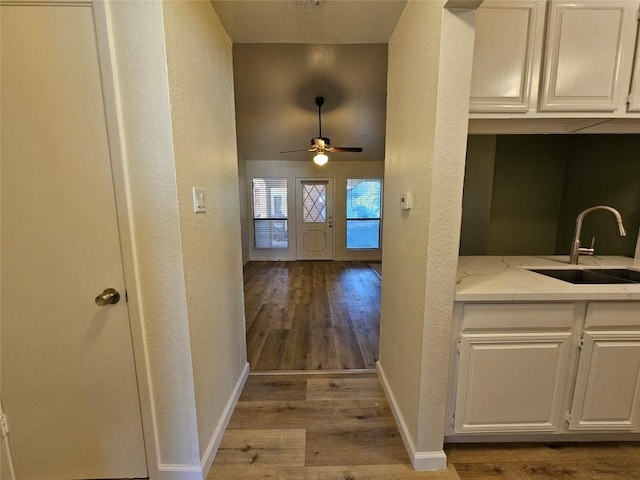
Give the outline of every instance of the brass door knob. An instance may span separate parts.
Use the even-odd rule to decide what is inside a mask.
[[[116,289],[112,288],[107,288],[100,294],[95,298],[95,303],[99,306],[104,306],[112,304],[117,304],[120,299],[120,293]]]

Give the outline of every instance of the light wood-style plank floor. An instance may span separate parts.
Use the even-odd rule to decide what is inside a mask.
[[[253,375],[249,378],[225,433],[207,480],[252,479],[302,480],[410,480],[419,479],[444,480],[640,480],[640,443],[533,444],[451,445],[444,446],[449,462],[448,470],[439,472],[417,472],[413,470],[376,374],[308,375]]]
[[[322,261],[295,261],[291,262],[251,262],[246,265],[244,271],[245,306],[247,338],[247,352],[251,371],[373,369],[378,358],[381,279],[367,263],[350,261],[344,262]]]
[[[390,410],[375,374],[344,374],[338,375],[308,374],[304,375],[250,375],[223,438],[207,480],[247,479],[276,479],[281,480],[306,479],[323,480],[394,479],[411,480],[416,479],[459,480],[454,469],[436,473],[415,472],[412,468]]]

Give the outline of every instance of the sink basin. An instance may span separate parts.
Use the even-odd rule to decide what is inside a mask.
[[[626,269],[529,269],[529,271],[551,277],[556,279],[575,284],[629,284],[640,283],[640,272]]]
[[[640,271],[633,270],[622,268],[618,268],[616,269],[589,269],[592,271],[628,280],[634,282],[640,283]]]

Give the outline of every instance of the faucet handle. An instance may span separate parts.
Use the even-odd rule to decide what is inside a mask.
[[[591,245],[589,248],[583,247],[579,247],[578,252],[579,255],[590,255],[590,256],[595,254],[594,243],[595,245],[595,237],[596,236],[592,237]]]

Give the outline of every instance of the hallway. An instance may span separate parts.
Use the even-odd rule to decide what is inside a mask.
[[[247,335],[247,352],[252,371],[374,369],[378,357],[381,279],[367,263],[354,261],[337,262],[331,261],[296,261],[292,262],[249,262],[244,269],[245,308]]]

